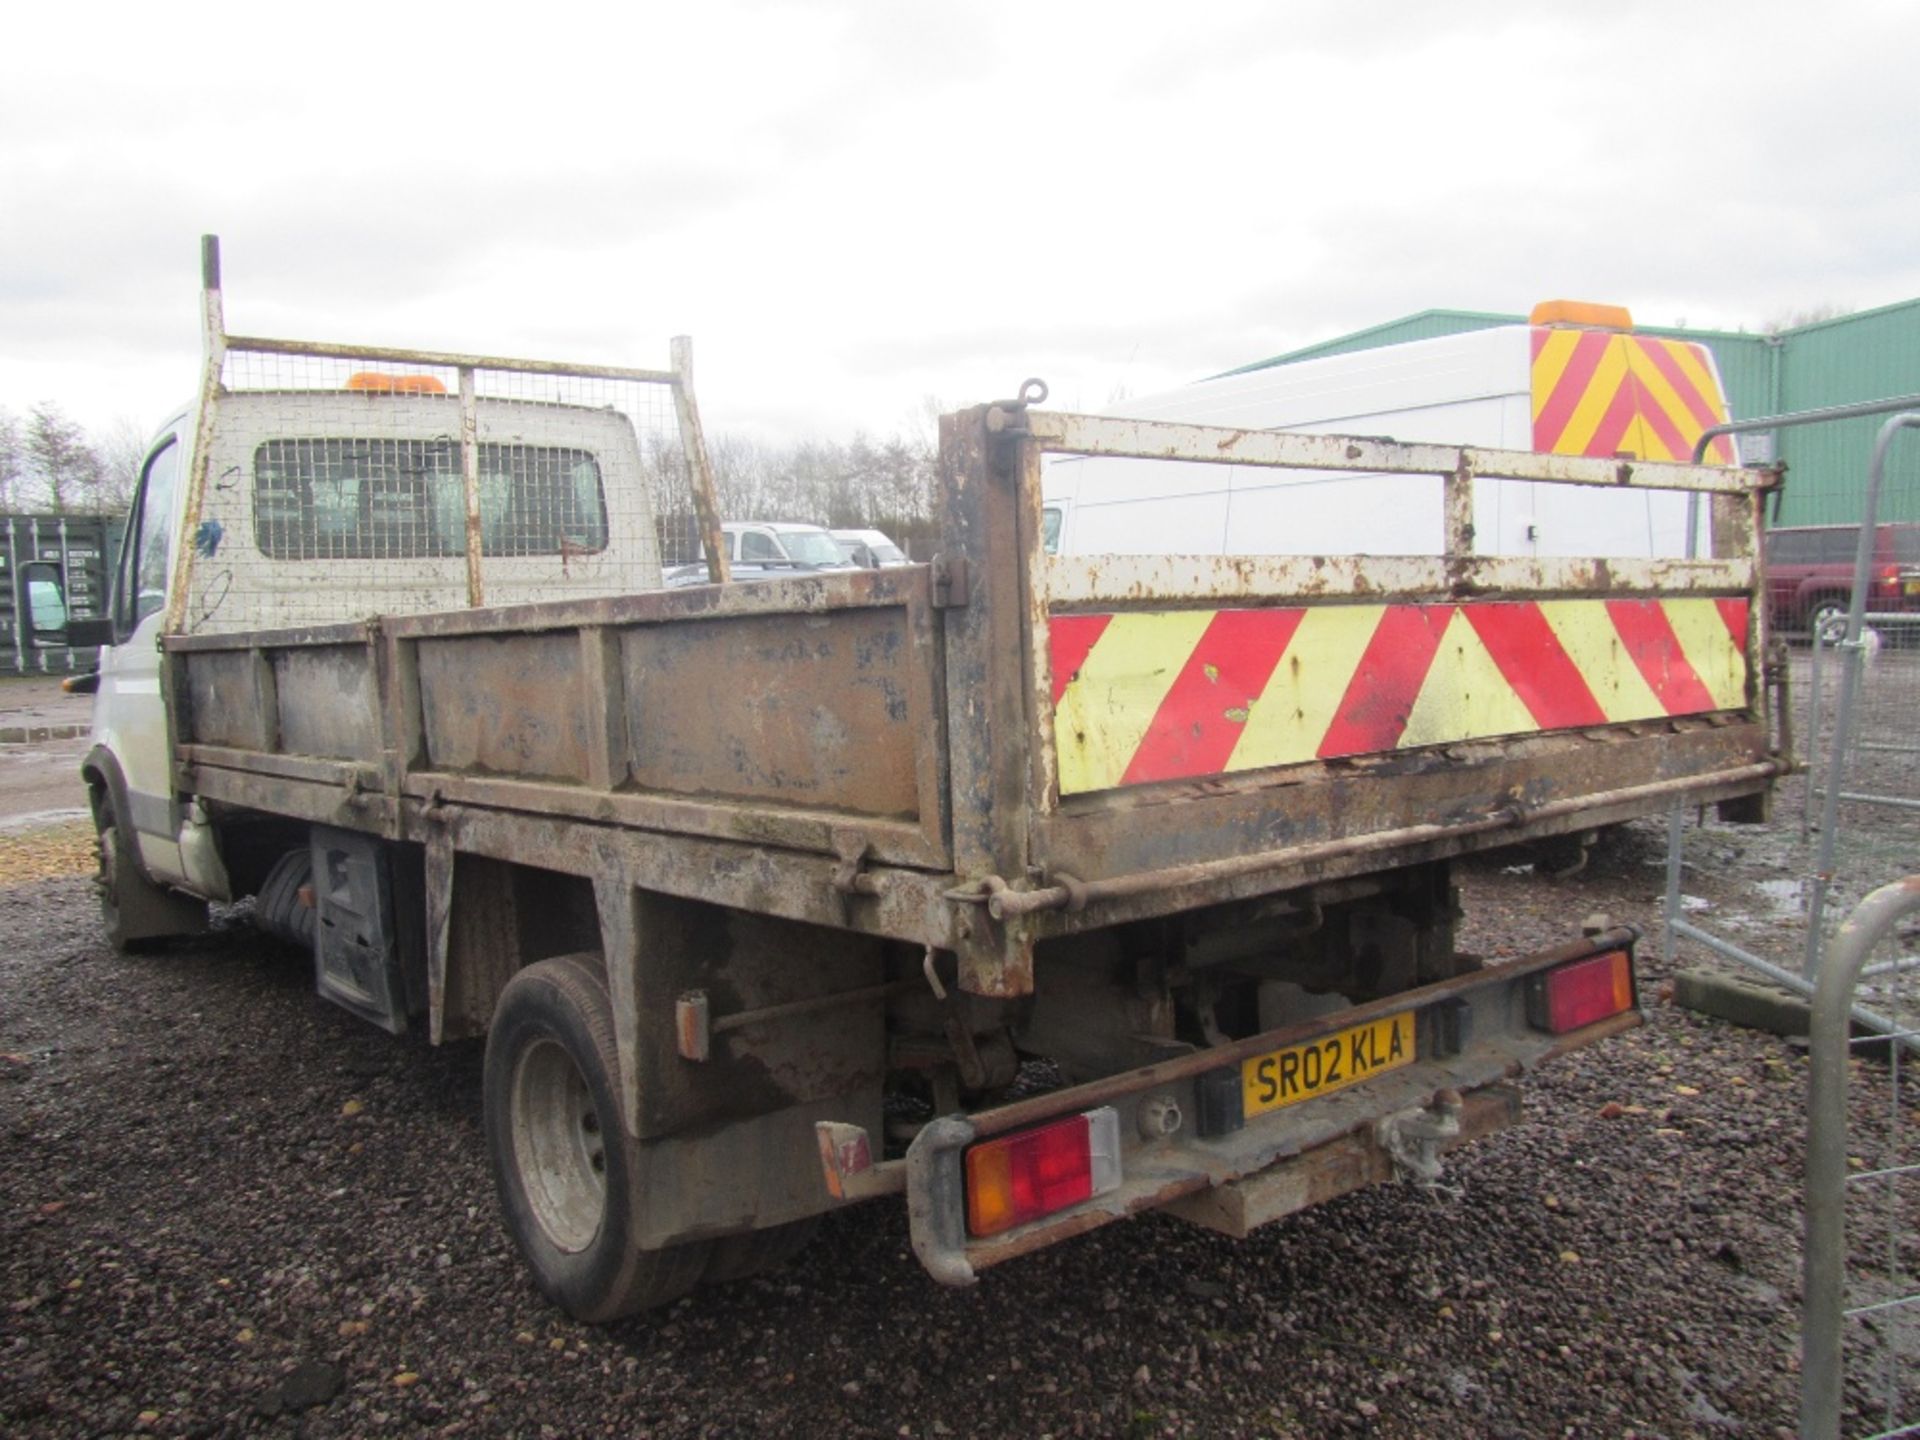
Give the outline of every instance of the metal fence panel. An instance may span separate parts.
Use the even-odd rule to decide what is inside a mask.
[[[1920,1260],[1914,1224],[1920,1199],[1920,1146],[1915,1145],[1917,1099],[1912,1042],[1920,1036],[1920,876],[1911,876],[1868,895],[1841,926],[1823,962],[1812,1010],[1805,1237],[1801,1432],[1805,1440],[1837,1440],[1841,1434],[1887,1436],[1920,1431],[1920,1381],[1912,1365],[1920,1349]],[[1849,1017],[1857,1005],[1868,1007],[1891,1022],[1893,1040],[1856,1030]]]

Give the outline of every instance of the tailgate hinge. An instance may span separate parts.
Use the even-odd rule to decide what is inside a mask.
[[[969,600],[968,571],[966,558],[962,555],[936,554],[931,561],[932,605],[935,609],[966,607]]]

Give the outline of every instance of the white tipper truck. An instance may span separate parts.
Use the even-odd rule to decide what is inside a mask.
[[[320,993],[378,1024],[437,1044],[484,1036],[484,1125],[502,1214],[539,1288],[575,1316],[599,1322],[779,1263],[831,1208],[903,1197],[915,1255],[944,1284],[1152,1208],[1232,1234],[1395,1174],[1432,1182],[1449,1148],[1514,1121],[1526,1071],[1639,1022],[1630,928],[1606,927],[1515,956],[1460,953],[1452,857],[1698,802],[1754,807],[1786,766],[1772,739],[1755,539],[1766,475],[1727,469],[1084,416],[1040,410],[1041,386],[942,419],[937,550],[930,563],[663,589],[639,471],[670,422],[690,472],[703,469],[687,363],[659,373],[241,338],[225,334],[212,262],[201,400],[162,431],[147,459],[116,584],[85,772],[98,822],[107,931],[128,950],[195,931],[211,903],[254,895],[265,927],[308,948]],[[1040,483],[1051,456],[1398,477],[1434,493],[1442,540],[1436,555],[1049,554]],[[1709,500],[1710,548],[1698,558],[1480,555],[1471,540],[1478,486],[1512,482]]]

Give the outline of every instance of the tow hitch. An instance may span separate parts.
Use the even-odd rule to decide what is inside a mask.
[[[1455,1089],[1442,1089],[1428,1106],[1406,1108],[1380,1119],[1375,1125],[1375,1138],[1393,1162],[1396,1173],[1426,1189],[1437,1188],[1443,1169],[1440,1152],[1461,1134],[1462,1095]]]

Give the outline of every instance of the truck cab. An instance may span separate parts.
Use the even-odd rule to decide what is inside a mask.
[[[246,388],[229,384],[169,417],[149,446],[131,507],[106,619],[68,627],[101,646],[90,750],[83,765],[102,842],[103,877],[115,942],[133,944],[199,928],[207,900],[235,898],[234,877],[200,807],[174,797],[160,666],[160,636],[337,623],[370,617],[649,590],[661,585],[656,535],[634,423],[616,408],[479,395],[468,403],[437,375],[356,370],[332,384]],[[463,409],[471,418],[471,475],[463,458]]]

